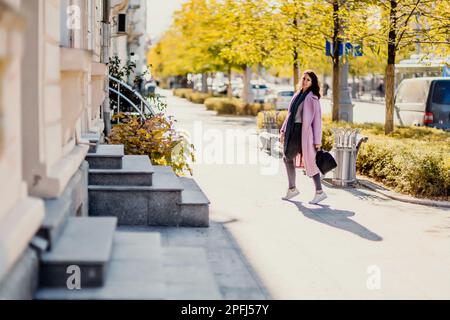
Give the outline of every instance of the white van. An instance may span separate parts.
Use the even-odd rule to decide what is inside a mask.
[[[401,82],[395,94],[394,120],[396,125],[409,126],[427,126],[434,127],[446,130],[450,130],[450,78],[440,77],[424,77],[420,78],[406,79]]]

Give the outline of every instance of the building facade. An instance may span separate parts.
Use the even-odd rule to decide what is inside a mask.
[[[0,298],[13,299],[32,298],[38,282],[39,266],[39,253],[46,245],[40,236],[42,226],[51,223],[52,213],[58,206],[66,205],[71,215],[87,216],[87,167],[84,160],[89,150],[89,141],[94,137],[101,138],[104,128],[102,105],[108,91],[105,86],[108,73],[107,66],[102,56],[106,40],[111,47],[111,39],[105,31],[104,10],[111,10],[111,18],[118,7],[126,10],[129,1],[81,0],[0,0],[0,176],[4,182],[0,187]]]

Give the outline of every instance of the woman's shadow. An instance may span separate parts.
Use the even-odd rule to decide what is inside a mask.
[[[327,225],[353,233],[359,236],[368,240],[375,241],[382,241],[382,237],[371,231],[349,218],[355,215],[355,213],[351,211],[331,209],[328,205],[319,205],[315,208],[307,208],[299,201],[287,200],[293,203],[297,206],[299,210],[304,216],[308,218]]]

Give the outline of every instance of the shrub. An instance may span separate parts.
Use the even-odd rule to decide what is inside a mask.
[[[257,116],[257,115],[259,112],[264,110],[264,106],[263,104],[256,103],[252,104],[246,105],[247,109],[247,111],[246,109],[248,115]]]
[[[212,97],[207,99],[204,102],[204,104],[207,110],[215,110],[215,107],[218,102],[219,98],[220,100],[221,98]]]
[[[207,110],[214,110],[218,112],[218,114],[243,115],[248,115],[257,116],[260,111],[266,110],[271,108],[271,106],[267,104],[261,104],[257,103],[251,104],[246,104],[240,99],[224,97],[213,97],[205,100],[204,104],[205,104]]]
[[[174,89],[173,92],[174,95],[183,98],[187,98],[188,94],[191,94],[193,91],[193,89],[187,88],[176,88],[178,89]]]
[[[187,137],[181,132],[175,130],[173,124],[175,120],[168,120],[161,114],[156,115],[143,122],[136,116],[129,116],[125,117],[122,113],[115,117],[121,117],[121,123],[114,126],[108,138],[109,143],[114,144],[124,144],[125,154],[138,155],[148,155],[153,165],[168,165],[172,167],[176,174],[183,175],[187,170],[192,176],[192,169],[189,162],[194,162],[194,146],[188,142]]]
[[[190,101],[194,103],[201,104],[203,104],[206,99],[212,96],[207,93],[205,93],[197,92],[194,91],[186,94],[186,98]]]
[[[234,114],[241,113],[245,106],[241,100],[233,98],[232,99],[219,97],[213,97],[205,100],[204,104],[205,104],[207,110],[212,110],[217,111],[218,114]]]
[[[395,140],[391,138],[387,138],[372,136],[367,143],[362,145],[361,149],[358,156],[357,167],[358,172],[374,179],[400,192],[420,197],[440,198],[449,199],[450,195],[450,165],[448,152],[444,152],[440,149],[433,147],[426,146],[426,143],[420,142],[413,142],[409,140],[403,141],[399,139]]]
[[[230,115],[234,114],[241,113],[244,107],[244,105],[241,101],[237,99],[219,98],[218,99],[215,106],[215,112],[216,110],[218,114],[230,114]]]

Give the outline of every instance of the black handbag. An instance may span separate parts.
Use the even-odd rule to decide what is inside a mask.
[[[328,152],[322,150],[318,150],[316,154],[316,164],[322,174],[324,175],[331,170],[337,167],[337,164],[335,160],[332,155]]]

